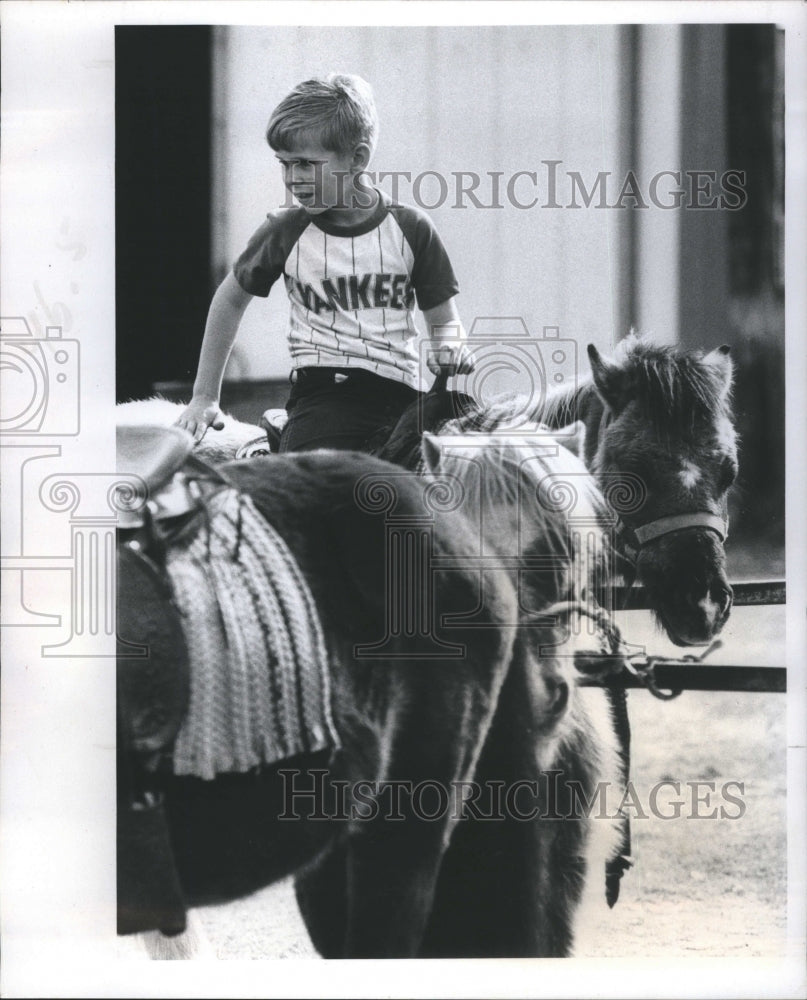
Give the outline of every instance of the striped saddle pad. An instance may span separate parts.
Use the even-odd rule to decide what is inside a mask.
[[[275,529],[258,513],[248,495],[227,487],[208,499],[198,532],[174,541],[168,549],[167,569],[183,624],[190,660],[190,705],[173,750],[173,773],[211,779],[224,772],[244,772],[262,763],[271,764],[296,754],[339,746],[332,718],[326,645],[312,595],[290,550]]]

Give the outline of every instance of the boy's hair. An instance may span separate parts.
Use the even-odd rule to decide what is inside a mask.
[[[359,76],[333,73],[323,79],[315,78],[300,83],[287,95],[273,111],[266,132],[267,143],[276,151],[288,151],[295,142],[309,138],[319,142],[323,148],[342,154],[350,153],[359,143],[366,143],[373,153],[378,135],[378,118],[371,86]]]

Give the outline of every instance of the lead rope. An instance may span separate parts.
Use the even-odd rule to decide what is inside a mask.
[[[592,607],[577,600],[567,600],[555,604],[545,609],[544,614],[553,615],[576,613],[591,618],[599,629],[601,648],[596,653],[581,651],[575,653],[575,667],[580,673],[590,675],[595,674],[604,679],[608,677],[617,678],[624,669],[631,669],[625,656],[626,647],[618,628],[611,618],[602,608]],[[627,693],[624,687],[613,684],[603,683],[609,702],[622,765],[623,794],[629,781],[631,732],[627,707]],[[618,900],[622,875],[632,866],[630,816],[624,812],[619,816],[621,829],[618,854],[605,863],[605,892],[607,905],[612,908]]]
[[[621,834],[618,854],[606,862],[605,883],[606,903],[612,909],[619,897],[622,875],[634,865],[630,819],[629,813],[623,812],[621,816]],[[624,792],[630,779],[631,755],[631,732],[627,700],[627,692],[625,688],[611,685],[606,688],[622,759]],[[617,628],[613,623],[609,621],[608,639],[611,654],[616,656],[623,643]],[[627,604],[636,579],[636,567],[634,561],[628,561],[629,570],[625,577],[626,589],[623,605],[623,611]]]
[[[621,834],[618,854],[606,862],[605,871],[605,886],[606,902],[612,909],[619,897],[622,876],[633,864],[630,815],[623,811],[620,817]],[[627,692],[625,688],[610,686],[606,688],[622,759],[624,791],[627,787],[630,777],[630,755],[631,733],[627,702]]]

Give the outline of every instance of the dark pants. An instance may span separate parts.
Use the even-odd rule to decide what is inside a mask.
[[[418,391],[403,384],[361,369],[313,367],[298,369],[286,407],[289,417],[281,436],[280,451],[304,451],[325,448],[366,451],[377,441],[381,430],[393,427],[405,409],[418,398]]]

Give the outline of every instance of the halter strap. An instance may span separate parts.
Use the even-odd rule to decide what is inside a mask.
[[[661,517],[647,524],[632,529],[640,547],[652,540],[679,530],[698,527],[704,528],[714,531],[720,538],[721,542],[726,540],[728,529],[726,521],[720,517],[707,512],[699,511]]]
[[[724,543],[728,534],[728,519],[703,511],[696,511],[661,517],[644,525],[634,527],[626,524],[620,517],[617,521],[617,534],[621,540],[621,552],[630,568],[626,576],[629,591],[635,581],[636,563],[641,549],[650,542],[665,535],[681,530],[696,528],[702,528],[713,531]]]

